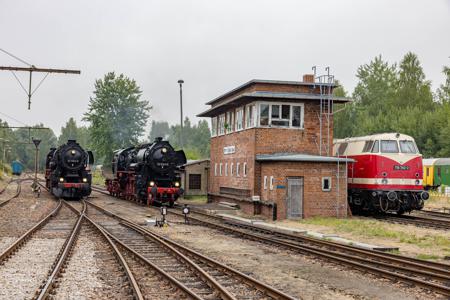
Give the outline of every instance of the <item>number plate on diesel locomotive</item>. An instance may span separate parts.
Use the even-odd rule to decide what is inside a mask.
[[[409,166],[394,165],[394,170],[409,170]]]

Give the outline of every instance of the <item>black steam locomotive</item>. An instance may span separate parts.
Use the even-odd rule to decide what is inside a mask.
[[[113,179],[107,179],[106,184],[107,188],[111,195],[142,203],[149,205],[158,204],[167,204],[172,207],[174,203],[184,191],[181,187],[181,179],[182,167],[186,162],[186,157],[183,150],[175,151],[168,141],[163,141],[162,138],[156,138],[154,142],[134,147],[118,150],[114,152],[112,163],[112,167]]]
[[[78,199],[90,195],[91,191],[91,181],[92,177],[89,166],[95,162],[91,151],[86,151],[74,140],[68,140],[68,142],[56,148],[51,148],[46,158],[46,173],[45,171],[46,186],[52,194],[59,198],[74,199]]]

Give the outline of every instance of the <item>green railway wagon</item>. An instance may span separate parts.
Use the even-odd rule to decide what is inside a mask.
[[[450,186],[450,158],[439,158],[434,164],[434,186],[439,186],[443,185]]]

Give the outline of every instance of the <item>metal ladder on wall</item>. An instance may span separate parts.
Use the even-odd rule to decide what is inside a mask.
[[[330,157],[331,153],[332,145],[330,130],[332,125],[331,122],[331,118],[333,114],[333,101],[332,94],[335,81],[334,76],[330,74],[330,68],[326,66],[325,71],[328,73],[324,75],[317,75],[317,69],[315,65],[312,68],[314,72],[314,89],[316,89],[316,82],[319,88],[320,102],[320,110],[318,116],[320,126],[319,131],[319,140],[318,145],[319,155],[321,156],[324,154]],[[326,138],[324,141],[324,135]]]

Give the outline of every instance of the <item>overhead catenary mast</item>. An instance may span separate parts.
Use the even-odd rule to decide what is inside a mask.
[[[29,63],[0,48],[0,50],[6,54],[29,66],[27,67],[0,66],[0,70],[7,71],[11,71],[18,82],[27,95],[28,97],[28,108],[30,111],[31,103],[31,97],[41,85],[50,73],[76,74],[81,74],[80,70],[59,69],[45,68],[39,68]],[[16,71],[23,72],[29,72],[29,78],[28,89],[24,87],[24,86],[15,73]],[[38,84],[34,90],[32,88],[32,73],[34,72],[47,73],[44,77]]]

